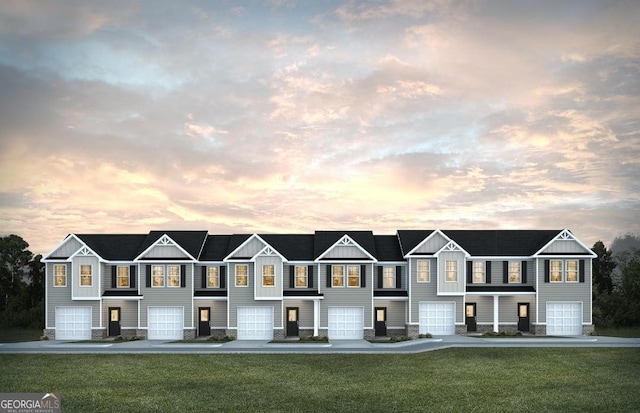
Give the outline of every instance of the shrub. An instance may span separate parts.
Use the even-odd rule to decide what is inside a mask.
[[[425,333],[427,334],[420,334],[419,333],[418,338],[432,338],[432,335],[429,333]]]

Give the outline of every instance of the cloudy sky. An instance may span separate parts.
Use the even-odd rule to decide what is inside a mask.
[[[213,233],[308,232],[318,229],[370,229],[382,235],[400,229],[524,228],[570,229],[588,245],[640,229],[640,2],[634,1],[297,1],[61,1],[8,0],[0,5],[0,234],[17,233],[28,241],[34,253],[46,253],[69,233],[146,232],[152,229],[206,229]]]

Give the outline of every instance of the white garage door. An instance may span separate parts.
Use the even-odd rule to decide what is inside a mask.
[[[364,319],[363,314],[365,310],[361,307],[328,307],[328,333],[329,339],[364,339]]]
[[[183,339],[183,335],[184,319],[183,314],[185,310],[181,307],[148,307],[148,339],[153,340],[179,340]]]
[[[273,307],[239,307],[237,315],[238,328],[237,333],[239,340],[273,340]]]
[[[547,335],[582,335],[582,303],[579,302],[575,303],[548,302],[546,307],[547,321]]]
[[[451,302],[424,302],[419,304],[419,334],[424,334],[429,333],[433,335],[455,335],[455,303]]]
[[[91,326],[92,322],[91,307],[56,307],[55,312],[55,340],[91,340]]]

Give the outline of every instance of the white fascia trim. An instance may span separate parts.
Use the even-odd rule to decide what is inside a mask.
[[[283,301],[292,300],[312,301],[319,300],[324,300],[324,296],[285,296],[287,297],[283,297]]]
[[[260,256],[274,256],[272,255],[263,255],[267,250],[271,250],[276,256],[280,257],[283,261],[284,262],[288,262],[288,260],[274,248],[267,243],[265,243],[266,245],[265,247],[252,257],[250,261],[253,262]],[[257,238],[264,242],[258,235]]]
[[[137,296],[133,297],[131,296],[109,296],[107,297],[102,297],[103,302],[104,301],[111,300],[123,300],[134,301],[141,300],[145,297],[141,296]]]
[[[134,264],[138,264],[142,265],[147,264],[185,264],[183,265],[190,264],[194,264],[197,262],[190,259],[179,260],[173,259],[175,260],[167,259],[143,259],[145,260],[135,261]]]
[[[504,297],[505,296],[513,296],[536,295],[536,292],[501,292],[497,291],[499,292],[467,292],[466,295],[469,296],[500,296]]]
[[[74,237],[77,241],[81,242],[73,233],[69,234],[57,245],[47,254],[44,257],[41,261],[45,263],[48,259],[49,261],[49,256],[67,242],[70,237]]]
[[[336,241],[333,245],[328,248],[319,256],[313,261],[320,262],[321,259],[340,243],[346,238],[351,242],[362,252],[369,257],[371,261],[364,260],[364,262],[377,262],[377,259],[374,257],[356,242],[346,233]],[[326,262],[328,261],[323,261]]]
[[[262,242],[265,246],[269,245],[256,234],[253,234],[249,237],[235,249],[224,258],[224,261],[231,260],[233,260],[232,256],[239,250],[252,240],[255,238]]]
[[[72,297],[71,300],[74,301],[101,301],[102,299],[102,297]]]
[[[589,252],[588,256],[595,258],[598,256],[593,251],[578,239],[576,238],[570,230],[565,228],[561,231],[550,241],[537,251],[532,257],[542,256],[546,257],[548,255],[541,255],[541,252],[544,250],[554,242],[558,240],[562,236],[569,236],[572,240],[576,242],[588,252]]]
[[[282,301],[283,299],[283,297],[281,296],[279,297],[254,297],[254,301]]]
[[[202,296],[193,297],[194,301],[197,300],[218,301],[227,301],[228,299],[228,297],[222,297],[214,296],[210,297]]]
[[[374,296],[373,298],[374,300],[387,301],[408,301],[409,299],[409,297],[386,297]]]
[[[459,296],[463,297],[467,295],[467,293],[465,292],[439,292],[438,291],[437,296]]]
[[[469,258],[470,254],[454,241],[452,240],[451,240],[436,252],[434,254],[435,257],[439,257],[440,252],[463,252],[465,256],[465,258]],[[457,249],[452,249],[455,248]]]
[[[536,258],[545,259],[550,259],[569,260],[590,259],[596,258],[589,255],[580,254],[572,255],[568,253],[569,254],[559,255],[545,254],[537,256]]]
[[[435,230],[430,234],[422,241],[419,244],[406,254],[403,256],[406,258],[416,251],[418,249],[426,242],[431,238],[437,233],[444,237],[446,240],[451,241],[451,239],[443,233],[438,229],[439,230]]]
[[[379,263],[378,261],[366,259],[359,260],[347,259],[332,259],[330,260],[325,260],[314,262],[317,264],[340,264],[345,265],[354,264],[352,265],[359,264],[375,264]]]
[[[82,246],[73,254],[69,256],[68,260],[71,261],[79,252],[85,248],[92,254],[96,257],[98,258],[99,262],[107,262],[106,260],[102,258],[102,257],[89,247],[81,240],[74,234],[71,234],[76,240],[82,244]]]
[[[474,260],[497,261],[521,260],[531,260],[535,258],[536,257],[530,256],[485,256],[487,257],[481,256],[471,256],[470,255],[469,260],[474,261]]]
[[[198,260],[190,254],[179,245],[178,243],[165,233],[163,233],[159,238],[146,249],[135,258],[134,257],[134,261],[139,262],[137,261],[142,261],[141,257],[147,253],[153,248],[158,245],[159,242],[165,237],[177,248],[188,257],[190,257],[193,262]]]
[[[376,263],[379,265],[403,265],[407,266],[409,262],[405,261],[377,261]]]

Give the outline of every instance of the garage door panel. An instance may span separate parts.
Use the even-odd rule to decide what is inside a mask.
[[[239,307],[237,311],[238,322],[237,329],[238,340],[269,340],[273,339],[273,307]]]
[[[547,304],[547,335],[582,335],[582,303],[573,303],[569,302],[565,303],[559,302],[555,303],[549,301]]]
[[[364,339],[364,309],[361,307],[330,307],[328,310],[328,331],[329,339]]]
[[[55,336],[56,340],[87,340],[91,339],[92,310],[91,307],[58,307],[55,309],[56,331]]]
[[[163,340],[178,340],[183,338],[184,322],[183,313],[184,315],[184,309],[180,307],[148,307],[148,338],[152,340],[154,339]]]
[[[429,333],[435,335],[451,335],[455,334],[455,303],[449,302],[428,302],[419,304],[419,334],[425,334]]]

